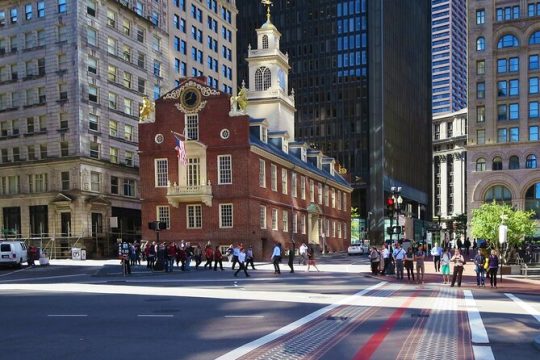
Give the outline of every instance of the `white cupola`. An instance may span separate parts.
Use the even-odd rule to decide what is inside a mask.
[[[247,57],[249,72],[249,89],[247,93],[248,101],[247,113],[254,118],[266,118],[269,123],[269,131],[287,131],[290,137],[294,139],[294,114],[296,110],[294,103],[294,91],[289,95],[288,84],[288,73],[290,69],[288,62],[288,56],[280,51],[280,40],[281,34],[271,21],[269,8],[270,2],[262,3],[268,6],[267,20],[257,31],[257,49],[249,48]]]

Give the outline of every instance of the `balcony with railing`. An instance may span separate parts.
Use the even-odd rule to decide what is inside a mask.
[[[212,187],[209,180],[207,185],[178,185],[175,183],[171,185],[169,182],[167,189],[167,196],[168,202],[172,205],[176,207],[181,203],[188,203],[201,202],[208,206],[212,206]]]

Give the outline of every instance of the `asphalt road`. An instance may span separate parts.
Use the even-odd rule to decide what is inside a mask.
[[[532,346],[532,339],[540,333],[540,293],[496,293],[486,289],[458,289],[433,283],[421,286],[365,276],[367,265],[365,257],[334,256],[320,261],[321,272],[306,273],[302,266],[292,275],[282,266],[282,275],[274,275],[269,265],[258,265],[250,278],[234,278],[231,271],[174,272],[170,274],[148,272],[144,267],[135,268],[132,276],[123,278],[115,262],[98,266],[72,263],[79,266],[50,266],[16,270],[0,269],[0,313],[3,328],[0,347],[11,351],[0,353],[0,358],[37,359],[266,359],[458,359],[529,359],[538,357],[540,352]]]

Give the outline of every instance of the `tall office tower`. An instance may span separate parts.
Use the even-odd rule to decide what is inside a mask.
[[[456,112],[436,115],[433,119],[433,172],[434,176],[433,187],[433,218],[437,218],[441,223],[443,228],[451,232],[452,224],[456,217],[466,213],[467,209],[466,198],[466,172],[467,154],[465,150],[467,138],[467,108]],[[449,240],[454,238],[453,233],[448,232]]]
[[[520,209],[532,209],[536,211],[536,220],[540,220],[540,172],[537,168],[537,159],[540,155],[539,129],[540,125],[540,89],[539,85],[540,63],[540,3],[523,1],[489,2],[475,1],[468,3],[468,45],[469,50],[468,62],[469,126],[467,182],[468,189],[469,217],[472,210],[485,202],[495,201],[508,203]],[[535,236],[540,236],[540,227]]]
[[[297,0],[293,1],[274,1],[271,20],[282,33],[280,48],[287,54],[292,68],[289,74],[289,84],[299,96],[295,97],[296,109],[295,130],[297,138],[312,144],[338,161],[349,172],[355,190],[352,196],[352,206],[358,207],[362,220],[369,219],[367,227],[374,239],[382,240],[384,231],[385,199],[393,186],[401,186],[405,204],[404,213],[416,218],[424,218],[430,214],[431,190],[431,36],[431,0],[398,1]],[[264,10],[259,1],[237,0],[238,14],[238,82],[247,79],[247,44],[256,44],[253,30],[264,15]],[[415,234],[421,234],[421,225],[415,225]],[[409,229],[408,237],[413,238],[412,229]]]
[[[232,94],[236,92],[236,19],[237,11],[234,0],[161,0],[169,2],[169,10],[170,14],[168,27],[172,69],[171,76],[175,81],[176,87],[180,82],[179,78],[186,77],[206,76],[208,85],[227,93]]]
[[[466,108],[467,104],[467,93],[466,84],[467,80],[466,59],[467,52],[466,45],[466,0],[432,0],[432,73],[433,101],[432,110],[434,114],[454,112]]]
[[[0,212],[0,228],[6,236],[40,239],[44,247],[55,245],[54,256],[66,255],[71,245],[86,246],[89,254],[110,255],[115,236],[133,239],[140,230],[140,207],[138,184],[137,126],[139,115],[139,106],[145,95],[154,98],[171,89],[172,84],[168,80],[169,64],[166,28],[167,10],[164,2],[149,0],[143,1],[46,0],[42,1],[0,1]]]

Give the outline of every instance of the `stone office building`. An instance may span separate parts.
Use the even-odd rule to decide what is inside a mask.
[[[166,3],[152,1],[68,0],[17,1],[0,1],[0,227],[5,235],[25,238],[43,238],[49,246],[63,247],[55,255],[66,254],[70,245],[86,246],[89,254],[107,255],[115,236],[135,238],[140,231],[138,131],[138,110],[143,96],[158,97],[173,87],[165,76],[169,71]]]

